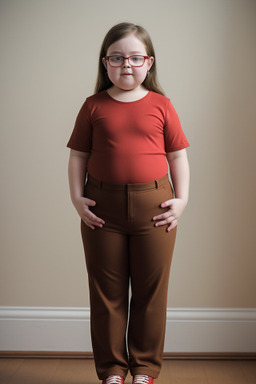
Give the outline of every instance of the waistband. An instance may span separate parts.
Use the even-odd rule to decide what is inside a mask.
[[[127,184],[118,184],[103,182],[97,179],[88,174],[87,183],[91,184],[100,189],[109,190],[130,191],[140,191],[144,190],[157,189],[162,186],[169,182],[168,174],[163,177],[159,179],[149,182],[145,183]]]

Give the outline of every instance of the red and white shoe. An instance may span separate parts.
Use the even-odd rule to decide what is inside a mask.
[[[124,378],[121,376],[115,375],[111,375],[109,376],[101,382],[103,383],[101,384],[124,384]]]
[[[132,384],[154,384],[154,378],[146,375],[135,375],[133,379],[133,380]]]

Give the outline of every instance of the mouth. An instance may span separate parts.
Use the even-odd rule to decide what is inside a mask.
[[[123,73],[120,75],[125,76],[131,76],[133,74],[129,73]]]

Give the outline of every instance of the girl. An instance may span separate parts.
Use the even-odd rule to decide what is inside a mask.
[[[76,120],[74,129],[67,146],[71,148],[69,164],[69,176],[71,199],[81,219],[81,229],[89,280],[91,315],[91,335],[97,375],[104,384],[123,384],[129,368],[133,378],[133,384],[153,384],[153,380],[158,377],[161,365],[165,333],[167,294],[170,268],[176,233],[177,222],[188,202],[189,178],[189,167],[185,148],[189,145],[182,130],[179,119],[169,99],[165,97],[157,82],[155,53],[148,33],[140,26],[128,23],[122,23],[111,28],[104,39],[100,53],[98,76],[94,95],[87,98],[80,110]],[[174,195],[168,176],[168,163],[174,191]],[[127,296],[131,285],[131,299]]]

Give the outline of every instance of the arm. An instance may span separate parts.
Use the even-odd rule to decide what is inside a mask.
[[[68,167],[69,184],[70,188],[70,194],[72,202],[76,209],[79,215],[86,225],[95,230],[95,226],[102,227],[104,221],[92,213],[89,208],[91,206],[95,206],[96,202],[87,198],[83,197],[84,191],[84,185],[88,159],[89,159],[90,153],[81,152],[71,149]]]
[[[173,184],[175,194],[175,198],[166,201],[161,204],[161,207],[164,208],[169,207],[169,210],[166,212],[153,218],[156,222],[155,226],[168,225],[167,230],[168,232],[177,226],[177,222],[186,206],[188,201],[189,189],[189,182],[190,176],[189,165],[186,150],[184,149],[179,151],[171,152],[167,153],[167,160],[169,164],[171,176]]]

